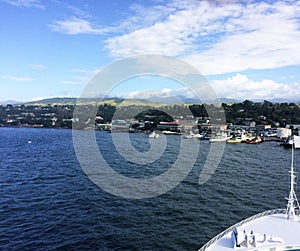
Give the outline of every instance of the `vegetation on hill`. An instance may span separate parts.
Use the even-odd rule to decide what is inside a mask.
[[[287,124],[300,124],[300,108],[299,104],[293,103],[272,103],[268,101],[261,102],[254,102],[247,100],[241,103],[231,104],[233,105],[221,104],[225,111],[227,123],[241,124],[244,120],[253,121],[257,124],[270,124],[276,126],[284,126]]]
[[[98,108],[97,112],[96,123],[104,124],[109,123],[114,119],[119,119],[123,120],[130,119],[141,121],[151,120],[155,125],[162,121],[183,120],[194,120],[197,118],[209,117],[206,108],[211,108],[217,106],[200,104],[188,105],[184,104],[176,105],[156,105],[144,103],[140,101],[136,103],[132,100],[112,99],[104,101],[100,104],[94,104],[94,100],[89,100],[89,102],[85,99],[79,104],[85,108],[86,116],[89,116],[90,108],[97,106]],[[58,104],[33,104],[11,105],[0,105],[0,126],[25,126],[71,128],[72,124],[75,120],[73,113],[75,104],[64,104],[68,102],[73,103],[74,99],[64,99],[63,103],[61,99],[59,100],[51,100],[53,102],[58,101],[62,103]],[[226,122],[238,125],[244,125],[250,122],[263,125],[269,124],[275,127],[284,127],[288,124],[300,124],[300,108],[299,104],[293,103],[273,103],[268,101],[260,102],[254,102],[247,100],[240,103],[228,104],[224,103],[220,106],[225,113],[226,118]],[[221,110],[219,106],[218,112]]]

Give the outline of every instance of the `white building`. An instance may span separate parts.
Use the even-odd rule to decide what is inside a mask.
[[[292,130],[288,128],[277,128],[277,137],[280,138],[287,138],[292,135]]]

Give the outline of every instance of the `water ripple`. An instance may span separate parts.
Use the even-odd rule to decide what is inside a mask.
[[[268,142],[258,145],[227,145],[220,165],[210,180],[203,186],[198,186],[198,178],[210,146],[208,142],[200,142],[200,152],[195,166],[187,178],[171,191],[158,197],[141,200],[132,200],[119,198],[102,191],[88,179],[81,169],[72,146],[71,130],[37,129],[16,129],[0,128],[0,250],[7,250],[195,250],[215,235],[229,226],[246,217],[268,209],[286,207],[284,198],[288,193],[288,171],[290,163],[290,151],[283,149],[275,142]],[[97,138],[106,143],[98,146],[114,169],[129,177],[146,178],[155,176],[167,170],[173,163],[178,153],[179,137],[168,136],[168,147],[162,158],[153,163],[141,167],[133,163],[125,162],[115,151],[109,134],[97,131]],[[130,135],[132,142],[140,142],[136,149],[149,148],[147,138],[142,134]],[[28,144],[29,139],[32,143]]]

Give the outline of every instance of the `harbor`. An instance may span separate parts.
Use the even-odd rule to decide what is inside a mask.
[[[199,120],[193,121],[184,121],[162,122],[159,123],[156,128],[150,129],[146,127],[144,122],[140,123],[136,121],[117,120],[108,125],[106,131],[110,132],[118,132],[141,133],[149,134],[149,138],[158,138],[160,134],[171,135],[181,135],[185,139],[189,139],[208,140],[212,143],[217,142],[226,142],[230,144],[244,143],[251,144],[258,144],[267,141],[274,141],[285,147],[291,147],[292,143],[291,140],[295,141],[295,148],[300,148],[300,131],[298,131],[299,125],[288,125],[284,128],[272,128],[271,125],[246,126],[227,124],[210,124],[208,117],[205,124],[199,123]],[[138,126],[132,126],[132,124],[138,124]]]

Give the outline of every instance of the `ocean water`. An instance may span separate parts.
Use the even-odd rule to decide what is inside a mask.
[[[285,198],[289,191],[289,174],[291,150],[282,148],[278,142],[266,142],[257,145],[237,144],[227,144],[220,165],[211,178],[203,185],[198,185],[198,178],[210,148],[209,141],[199,141],[200,149],[196,163],[189,175],[176,187],[159,196],[145,199],[129,199],[118,197],[104,191],[93,183],[83,171],[74,151],[72,139],[72,131],[63,129],[0,128],[0,250],[196,250],[217,234],[233,224],[256,213],[275,208],[285,208],[286,204]],[[151,178],[165,172],[174,163],[180,147],[180,136],[167,136],[166,148],[159,159],[152,164],[140,165],[125,161],[116,149],[109,133],[97,131],[96,136],[99,148],[107,162],[113,169],[123,175],[134,178]],[[144,133],[130,134],[131,141],[136,150],[146,153],[150,148],[149,139]],[[296,168],[300,168],[297,161],[300,157],[296,150]]]

